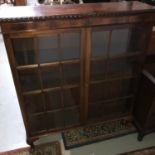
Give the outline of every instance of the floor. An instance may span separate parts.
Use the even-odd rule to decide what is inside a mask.
[[[0,34],[0,152],[1,152],[18,148],[24,147],[28,146],[27,145],[25,141],[26,138],[25,131],[20,111],[16,94],[13,82],[9,65],[2,37]],[[63,155],[115,155],[120,153],[148,147],[153,146],[155,146],[155,134],[151,134],[146,136],[142,142],[138,142],[137,139],[137,134],[132,134],[118,138],[116,138],[109,140],[104,141],[81,147],[67,151],[63,149],[63,143],[60,134],[54,134],[56,135],[52,135],[44,136],[35,143],[50,142],[48,141],[58,140],[60,141],[62,145]]]

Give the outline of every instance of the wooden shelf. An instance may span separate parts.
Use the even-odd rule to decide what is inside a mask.
[[[96,84],[108,82],[112,81],[123,80],[134,79],[138,77],[139,76],[134,76],[131,75],[127,76],[123,76],[115,78],[111,78],[103,80],[101,80],[91,81],[90,84]]]
[[[44,115],[51,113],[56,113],[63,112],[65,110],[78,109],[79,109],[79,106],[72,106],[70,107],[64,107],[60,109],[56,109],[49,111],[43,112],[33,113],[30,115],[34,116],[43,115],[46,114]]]
[[[39,64],[25,65],[21,66],[17,66],[17,70],[22,70],[31,69],[35,69],[39,67],[39,66],[42,67],[50,67],[62,64],[73,64],[80,63],[80,60],[76,59],[74,60],[67,60],[54,62],[48,63],[44,63],[37,65]]]
[[[66,89],[77,88],[81,86],[78,84],[74,84],[76,85],[68,85],[64,86],[66,85],[63,86],[50,88],[44,88],[41,90],[42,89],[38,90],[40,89],[31,91],[24,92],[21,94],[26,95],[36,94],[40,93],[54,91],[64,89]]]
[[[130,52],[132,53],[127,53],[114,56],[109,56],[107,59],[106,56],[95,57],[94,59],[94,57],[90,59],[92,60],[90,61],[96,61],[94,62],[98,61],[101,61],[106,62],[108,60],[116,60],[114,59],[118,60],[116,59],[120,60],[128,58],[132,58],[137,57],[143,54],[142,52],[132,52],[134,53]]]
[[[95,102],[90,104],[95,104],[93,105],[98,104],[105,104],[103,103],[108,104],[110,102],[114,102],[115,101],[127,99],[134,98],[136,96],[132,94],[130,95],[124,96],[116,98],[103,100],[101,101]]]

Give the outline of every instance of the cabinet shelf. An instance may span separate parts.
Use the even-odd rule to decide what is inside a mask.
[[[49,111],[48,110],[45,112],[32,113],[31,115],[34,116],[42,115],[46,114],[44,115],[51,113],[59,113],[64,111],[65,110],[79,109],[79,106],[72,106],[70,107],[64,107],[60,109],[57,109]]]
[[[62,64],[73,64],[80,63],[80,60],[79,59],[75,59],[73,60],[67,60],[54,62],[48,63],[35,64],[29,65],[17,66],[17,70],[21,70],[32,69],[40,67],[48,67],[52,66],[50,67]]]
[[[133,103],[133,97],[128,97],[124,98],[122,97],[121,99],[115,100],[110,101],[110,100],[105,103],[104,101],[99,103],[89,103],[88,115],[88,119],[94,119],[103,118],[108,117],[106,118],[113,116],[111,115],[116,116],[125,114],[129,113],[127,114],[131,113],[131,111]]]
[[[132,95],[123,96],[118,98],[108,99],[103,100],[95,102],[90,103],[93,105],[94,103],[94,105],[97,104],[107,104],[111,102],[114,102],[119,100],[130,99],[135,97],[135,95],[131,94]]]
[[[41,89],[30,91],[24,92],[21,94],[25,95],[38,94],[38,93],[47,92],[59,90],[64,89],[77,88],[81,86],[79,84],[75,84],[73,85],[66,85],[59,87],[49,88],[45,88],[41,90]]]
[[[133,58],[139,56],[140,56],[144,53],[140,52],[136,51],[138,52],[132,52],[124,54],[118,54],[114,56],[108,56],[108,58],[105,56],[96,57],[92,57],[91,60],[92,61],[96,62],[97,61],[101,61],[106,62],[108,60],[118,60],[116,59],[121,60],[128,58]]]
[[[139,76],[133,75],[125,76],[127,75],[115,78],[110,78],[102,80],[90,81],[90,84],[96,84],[108,82],[113,81],[123,80],[130,79],[135,79]]]

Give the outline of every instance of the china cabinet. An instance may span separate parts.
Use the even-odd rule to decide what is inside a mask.
[[[147,47],[155,18],[155,10],[152,6],[138,2],[118,2],[116,3],[106,3],[74,5],[49,6],[23,7],[9,7],[4,9],[0,9],[0,22],[10,64],[22,114],[27,134],[27,140],[28,144],[33,145],[33,141],[37,139],[40,135],[46,134],[50,132],[61,131],[68,128],[99,121],[122,117],[131,117],[137,91],[139,80],[146,56]]]

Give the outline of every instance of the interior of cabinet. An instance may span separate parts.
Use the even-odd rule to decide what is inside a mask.
[[[115,26],[107,26],[70,30],[72,31],[64,30],[59,32],[57,31],[48,35],[42,34],[26,37],[16,37],[12,38],[12,44],[14,55],[16,62],[16,68],[18,73],[24,105],[27,112],[30,126],[31,135],[47,131],[61,129],[80,124],[84,118],[86,122],[88,121],[108,118],[113,116],[117,117],[121,115],[126,115],[130,114],[134,102],[134,98],[139,74],[143,63],[145,48],[145,42],[148,36],[148,30],[147,26],[133,25]]]

